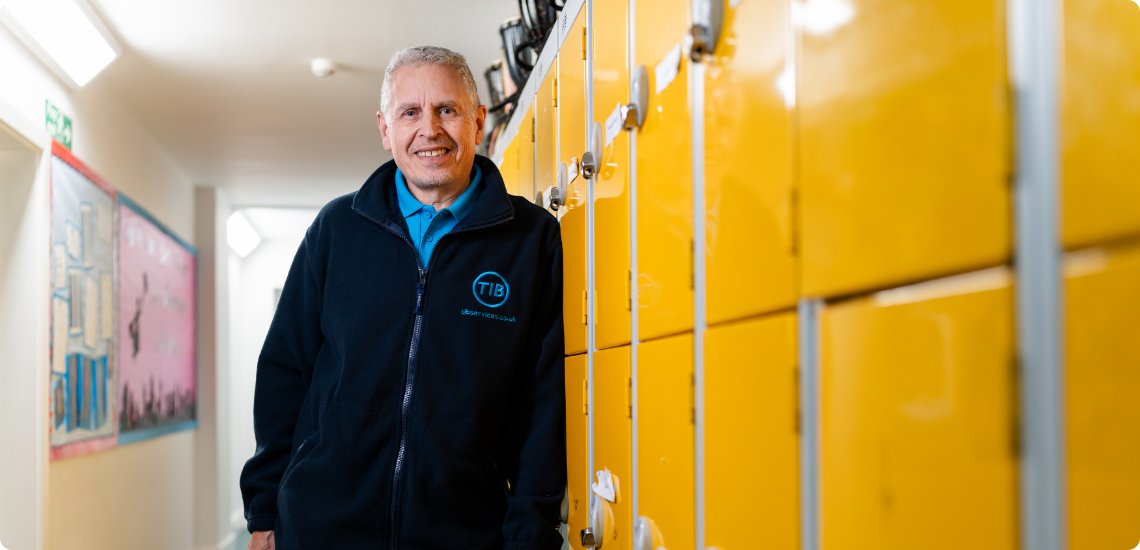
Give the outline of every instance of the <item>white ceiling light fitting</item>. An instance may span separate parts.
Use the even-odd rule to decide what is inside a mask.
[[[318,58],[311,61],[311,70],[314,75],[319,78],[325,78],[334,74],[337,68],[336,63],[327,58]]]
[[[120,55],[122,50],[85,0],[0,0],[0,21],[34,52],[44,63],[66,83],[75,87],[82,87]]]
[[[261,238],[257,232],[243,215],[239,212],[235,212],[227,219],[227,241],[229,245],[240,257],[244,258],[250,254],[261,242]]]

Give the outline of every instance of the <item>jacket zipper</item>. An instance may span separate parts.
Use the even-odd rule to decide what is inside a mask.
[[[402,472],[407,442],[407,424],[414,379],[414,368],[420,340],[427,275],[430,267],[430,256],[426,267],[421,268],[418,251],[409,237],[401,231],[392,228],[353,208],[358,214],[405,241],[412,250],[415,258],[418,275],[414,313],[415,317],[406,370],[406,383],[401,408],[398,454],[392,478],[390,510],[390,541],[389,550],[396,550],[396,536],[398,491],[399,482]],[[451,232],[442,236],[433,248],[433,252],[438,249],[443,240],[451,235],[489,228],[506,223],[514,219],[512,215],[500,221]]]

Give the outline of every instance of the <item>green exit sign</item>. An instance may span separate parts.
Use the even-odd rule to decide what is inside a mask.
[[[71,119],[48,100],[45,100],[45,126],[47,131],[51,137],[69,149],[72,147],[72,141],[73,129]]]

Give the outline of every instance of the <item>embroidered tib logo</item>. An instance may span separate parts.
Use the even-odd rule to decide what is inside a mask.
[[[473,284],[472,290],[475,297],[481,304],[491,308],[498,307],[504,304],[508,298],[510,290],[509,285],[502,276],[495,272],[489,271],[483,273],[476,278]]]

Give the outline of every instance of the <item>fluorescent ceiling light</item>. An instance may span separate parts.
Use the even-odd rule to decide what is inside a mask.
[[[240,212],[235,212],[227,219],[227,241],[229,245],[237,254],[243,258],[249,255],[261,242],[261,238],[252,226]]]
[[[73,0],[0,0],[7,13],[22,29],[78,86],[83,86],[115,59],[118,54],[86,12]]]

